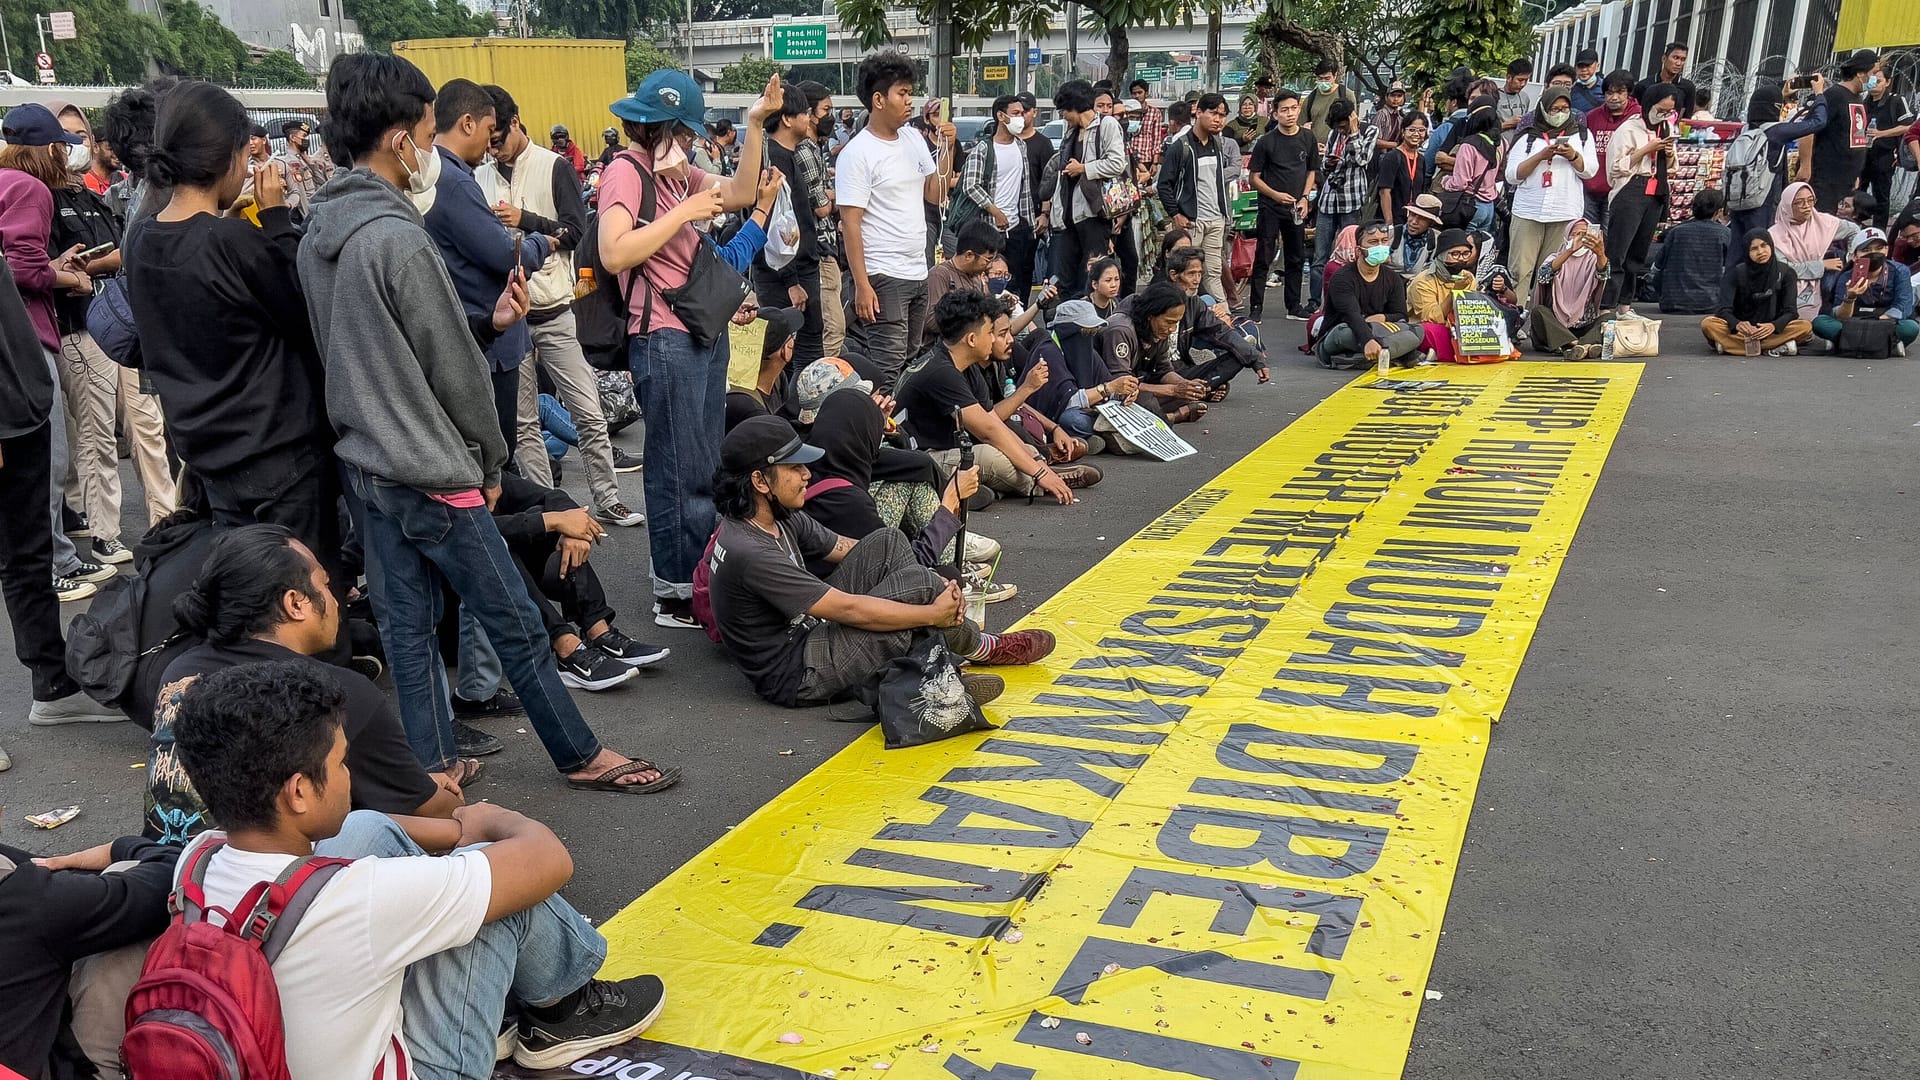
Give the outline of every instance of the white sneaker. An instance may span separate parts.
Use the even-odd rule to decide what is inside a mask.
[[[977,532],[969,531],[966,535],[963,561],[967,563],[991,563],[1000,557],[1002,550],[1001,545],[995,540]]]
[[[103,723],[123,721],[128,718],[114,707],[99,704],[82,692],[77,691],[64,697],[50,701],[33,701],[28,718],[30,724],[36,726],[59,726],[78,723]]]
[[[60,603],[69,603],[90,598],[98,592],[98,586],[90,582],[78,581],[72,578],[56,575],[53,579],[52,584]]]
[[[1777,347],[1765,350],[1766,355],[1770,357],[1790,357],[1797,354],[1797,346],[1795,342],[1789,341]]]
[[[1896,338],[1894,346],[1896,356],[1905,357],[1907,354],[1907,343]]]
[[[631,509],[622,502],[617,501],[594,510],[593,516],[604,523],[625,527],[632,527],[645,524],[645,515]]]
[[[1018,592],[1017,586],[1011,583],[991,580],[992,567],[984,565],[970,565],[965,570],[963,591],[968,600],[979,599],[988,604],[996,603],[1013,598]]]
[[[1431,348],[1422,351],[1419,359],[1411,366],[1420,367],[1434,366],[1437,361],[1437,351]]]
[[[11,759],[2,746],[0,748],[0,772],[6,771],[12,767]]]

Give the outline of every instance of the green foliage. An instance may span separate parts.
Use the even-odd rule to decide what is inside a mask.
[[[289,51],[277,50],[266,54],[246,67],[242,72],[241,81],[245,86],[309,89],[316,85],[316,78]]]
[[[1324,34],[1339,43],[1341,63],[1367,88],[1380,93],[1390,83],[1403,56],[1403,27],[1408,25],[1419,0],[1290,0],[1288,4],[1271,7],[1250,24],[1245,35],[1248,53],[1267,58],[1262,72],[1274,74],[1276,81],[1300,84],[1308,80],[1326,47],[1309,46],[1307,34]]]
[[[345,13],[359,25],[368,49],[386,52],[394,41],[435,38],[488,36],[496,27],[492,17],[473,13],[457,0],[344,0]]]
[[[34,55],[39,48],[34,17],[56,10],[73,11],[78,39],[47,42],[61,83],[136,83],[146,80],[150,60],[172,61],[177,52],[175,40],[159,20],[130,11],[126,0],[11,0],[0,9],[9,50],[4,66],[29,82],[35,79]]]
[[[537,0],[534,22],[538,27],[563,31],[556,36],[604,40],[631,40],[643,27],[655,23],[669,23],[685,19],[685,0]]]
[[[1038,0],[1034,3],[1012,7],[994,0],[907,0],[897,4],[882,0],[841,0],[836,9],[841,25],[857,37],[863,49],[883,48],[891,40],[886,20],[890,12],[910,12],[924,22],[932,22],[937,15],[951,19],[956,56],[980,51],[992,34],[1004,29],[1023,30],[1042,40],[1048,35],[1051,17],[1059,7],[1059,0]]]
[[[743,55],[740,60],[727,65],[721,70],[716,89],[724,93],[760,93],[773,76],[782,72],[782,66],[772,60]]]
[[[178,73],[225,84],[234,83],[241,71],[249,66],[249,55],[246,45],[208,9],[195,0],[166,0],[164,7],[165,27],[174,40],[175,50],[167,65]]]
[[[634,38],[629,41],[625,55],[626,77],[629,90],[637,86],[649,74],[657,70],[683,68],[686,56],[665,51],[650,41],[643,38]]]
[[[1520,0],[1421,0],[1402,39],[1402,53],[1410,60],[1408,74],[1412,85],[1437,85],[1456,67],[1465,66],[1477,72],[1503,72],[1513,58],[1531,55],[1536,42],[1531,19],[1526,18]]]

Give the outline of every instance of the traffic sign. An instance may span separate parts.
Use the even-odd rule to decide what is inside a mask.
[[[1151,83],[1161,81],[1165,75],[1163,68],[1157,67],[1144,67],[1136,70],[1136,78]]]
[[[828,55],[827,30],[824,23],[789,24],[776,24],[772,28],[771,58],[776,62],[785,63],[826,60]]]
[[[1250,72],[1242,70],[1222,74],[1222,86],[1245,86],[1250,79]]]
[[[48,15],[50,35],[56,40],[74,40],[77,36],[74,18],[74,14],[70,11],[54,11]]]
[[[35,61],[38,72],[38,82],[45,84],[52,84],[56,82],[56,78],[51,55],[42,51],[36,55]]]
[[[1177,66],[1173,70],[1173,78],[1178,79],[1198,79],[1200,75],[1200,66],[1195,64]]]
[[[1033,46],[1028,49],[1027,60],[1028,65],[1038,65],[1044,62],[1044,55],[1042,49],[1037,46]],[[1007,55],[1007,63],[1011,65],[1017,63],[1017,48],[1009,48]]]
[[[990,65],[982,67],[981,79],[989,82],[1010,80],[1011,76],[1011,67],[1004,65]]]

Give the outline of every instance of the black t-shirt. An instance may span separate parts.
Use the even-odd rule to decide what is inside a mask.
[[[943,345],[925,351],[907,367],[895,391],[896,402],[906,413],[905,430],[918,448],[932,452],[955,449],[958,445],[955,411],[976,404],[991,410],[991,398],[984,390],[985,382],[966,377],[955,365],[950,353]]]
[[[709,587],[715,620],[723,643],[737,665],[764,699],[780,705],[793,705],[805,672],[804,641],[815,621],[805,613],[827,593],[829,585],[806,569],[807,560],[825,557],[838,541],[838,536],[805,514],[792,514],[778,524],[778,539],[751,522],[721,517],[711,557]]]
[[[1419,169],[1417,157],[1409,157],[1403,149],[1395,148],[1380,155],[1375,168],[1375,190],[1390,193],[1392,206],[1392,225],[1404,225],[1408,219],[1407,209],[1415,190],[1415,174]]]
[[[1865,98],[1870,130],[1882,130],[1897,127],[1912,116],[1912,110],[1902,96],[1890,90],[1877,99],[1869,94]],[[1873,140],[1869,148],[1867,161],[1883,166],[1891,163],[1897,154],[1901,137],[1889,136]],[[1881,208],[1891,213],[1890,208]]]
[[[1861,96],[1844,86],[1836,85],[1825,91],[1829,117],[1827,125],[1814,135],[1812,172],[1815,189],[1851,189],[1864,166],[1868,147],[1868,109]]]
[[[1053,197],[1054,192],[1042,190],[1043,174],[1047,163],[1054,155],[1054,146],[1050,139],[1043,133],[1036,131],[1031,137],[1023,139],[1022,143],[1028,152],[1030,190],[1036,193],[1036,201],[1045,201]]]
[[[351,806],[391,814],[414,814],[439,791],[437,785],[414,756],[393,702],[363,675],[294,652],[274,642],[250,639],[230,645],[202,644],[174,659],[163,678],[150,745],[146,815],[143,836],[165,843],[184,845],[196,835],[218,825],[212,822],[176,756],[173,729],[182,696],[195,678],[242,664],[302,659],[334,681],[346,696],[343,724],[347,743],[346,763],[352,775]]]
[[[54,214],[51,228],[49,250],[55,253],[64,252],[77,244],[89,249],[106,242],[119,243],[121,230],[120,222],[103,198],[82,185],[53,191]],[[55,293],[55,308],[59,331],[63,336],[84,331],[86,311],[93,298],[89,295],[60,290]]]
[[[776,387],[775,393],[766,395],[764,401],[758,394],[738,389],[729,390],[724,399],[723,431],[730,431],[742,421],[754,416],[781,412],[782,404]]]
[[[1257,140],[1252,148],[1249,169],[1275,190],[1298,196],[1304,195],[1307,177],[1318,162],[1318,147],[1311,133],[1303,127],[1290,136],[1274,128]],[[1262,206],[1275,209],[1283,207],[1262,193],[1259,200]]]

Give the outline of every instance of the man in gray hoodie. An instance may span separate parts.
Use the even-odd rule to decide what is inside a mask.
[[[434,637],[441,581],[448,582],[484,628],[552,761],[574,788],[639,793],[661,790],[678,781],[679,769],[662,769],[601,746],[560,680],[541,620],[490,513],[509,452],[494,410],[490,374],[480,346],[526,315],[525,282],[517,273],[490,316],[465,314],[442,259],[411,198],[432,191],[434,88],[413,64],[392,55],[353,53],[335,59],[326,82],[329,150],[354,164],[314,197],[298,259],[313,328],[327,369],[327,410],[340,439],[335,449],[361,502],[372,593],[410,744],[428,770],[449,768],[457,756],[447,682]]]

